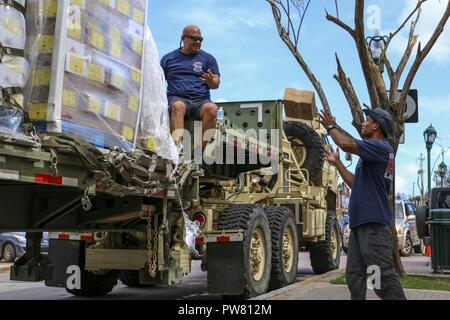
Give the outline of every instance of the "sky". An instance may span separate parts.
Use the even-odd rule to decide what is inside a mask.
[[[194,24],[200,27],[204,40],[202,49],[214,55],[218,62],[221,74],[221,88],[211,91],[213,101],[245,101],[282,99],[285,87],[314,90],[311,84],[286,46],[279,37],[269,4],[263,0],[149,0],[148,23],[156,42],[161,57],[165,54],[179,47],[180,36],[184,26]],[[436,163],[435,170],[441,161],[441,150],[450,148],[450,37],[450,21],[435,46],[422,64],[411,87],[418,90],[419,123],[406,123],[404,144],[400,145],[396,159],[396,192],[418,195],[417,181],[418,159],[421,153],[426,157],[426,149],[422,132],[431,124],[437,130],[438,136],[431,152],[431,166]],[[345,31],[325,19],[325,9],[332,14],[336,13],[335,0],[312,0],[303,23],[300,40],[300,52],[322,85],[329,102],[333,114],[341,126],[354,136],[359,137],[351,124],[351,113],[342,91],[333,76],[336,72],[335,52],[339,55],[343,68],[352,81],[361,102],[370,103],[354,42]],[[375,0],[366,2],[366,36],[374,34],[375,28],[379,28],[382,35],[387,35],[398,28],[416,5],[416,0]],[[448,0],[428,0],[424,5],[416,30],[423,47],[437,25]],[[406,46],[409,28],[408,23],[406,28],[395,37],[388,52],[395,69]],[[339,1],[339,18],[353,28],[354,1]],[[450,152],[446,152],[444,160],[450,167]],[[426,190],[426,159],[424,165],[424,185]],[[316,95],[316,102],[321,110],[320,101]],[[357,161],[355,157],[350,170]]]

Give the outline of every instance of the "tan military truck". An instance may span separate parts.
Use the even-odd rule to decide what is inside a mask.
[[[101,152],[76,137],[61,135],[41,138],[42,144],[5,138],[0,143],[0,177],[3,190],[0,195],[4,207],[0,215],[0,231],[27,231],[27,252],[11,267],[11,280],[44,281],[47,286],[63,287],[72,294],[83,296],[96,296],[108,294],[119,279],[128,286],[181,283],[184,275],[190,272],[192,259],[201,259],[203,271],[207,271],[208,292],[228,296],[248,298],[295,282],[299,249],[309,250],[313,270],[319,274],[338,268],[340,258],[340,238],[335,210],[338,176],[335,167],[324,160],[324,152],[329,146],[324,128],[320,125],[310,92],[297,92],[301,96],[282,100],[220,103],[226,115],[204,152],[203,163],[187,162],[180,165],[173,178],[171,164],[155,155],[138,152],[127,154],[119,151]],[[50,232],[49,255],[40,254],[40,239],[44,230]],[[283,119],[283,106],[288,117]],[[222,154],[224,161],[216,161]]]

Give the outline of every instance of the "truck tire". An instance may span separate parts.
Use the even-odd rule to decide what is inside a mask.
[[[275,206],[267,208],[266,213],[271,231],[272,247],[272,258],[271,275],[269,285],[269,290],[277,289],[293,283],[295,282],[298,263],[298,236],[293,214],[289,208],[280,206]]]
[[[271,236],[269,224],[263,208],[257,205],[251,204],[247,205],[243,204],[233,205],[226,208],[219,219],[218,226],[218,230],[230,230],[243,229],[244,231],[244,282],[244,290],[242,295],[234,296],[227,295],[223,298],[236,299],[246,299],[260,295],[266,292],[269,284],[271,267]]]
[[[134,288],[143,287],[147,287],[152,285],[146,284],[140,284],[139,279],[139,270],[121,270],[119,276],[119,280],[125,285],[129,287],[136,287]]]
[[[321,185],[320,176],[324,161],[324,156],[325,150],[321,136],[311,127],[306,124],[299,122],[284,122],[283,128],[286,135],[292,146],[297,157],[302,159],[297,159],[301,168],[309,170],[309,179],[316,185]]]
[[[421,239],[429,235],[428,225],[426,223],[428,216],[428,207],[426,206],[418,206],[418,207],[415,214],[416,218],[416,225],[418,237]]]
[[[14,262],[17,256],[15,248],[11,243],[6,243],[3,248],[2,253],[2,255],[5,261],[9,263]]]
[[[119,275],[117,271],[109,271],[104,274],[95,274],[86,270],[82,270],[81,275],[81,289],[66,289],[66,291],[76,296],[89,297],[104,296],[111,292],[114,287],[117,283],[118,275]]]
[[[328,211],[326,219],[325,234],[325,240],[321,240],[316,243],[313,243],[310,247],[310,258],[313,271],[318,274],[322,274],[336,269],[339,267],[340,259],[341,246],[339,234],[339,227],[337,218],[335,212],[331,211]]]

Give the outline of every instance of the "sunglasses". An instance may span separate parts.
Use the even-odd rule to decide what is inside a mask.
[[[204,39],[204,38],[200,36],[201,37],[186,35],[185,35],[182,37],[186,37],[188,38],[194,42],[200,41],[201,43]]]

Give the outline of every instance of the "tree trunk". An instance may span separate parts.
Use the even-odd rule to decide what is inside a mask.
[[[393,238],[393,256],[394,266],[397,273],[398,273],[400,277],[405,277],[406,273],[403,267],[400,257],[398,244],[398,240],[395,222],[395,215],[396,217],[395,210],[395,185],[396,169],[396,165],[394,164],[393,178],[391,188],[390,196],[392,211],[392,215],[391,230]]]

